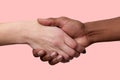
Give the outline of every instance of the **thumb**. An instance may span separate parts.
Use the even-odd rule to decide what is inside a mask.
[[[42,25],[47,26],[59,26],[59,25],[56,18],[53,18],[41,19],[40,18],[37,20],[38,22],[39,23]]]
[[[47,19],[43,19],[39,18],[38,20],[37,18],[38,23],[45,26],[50,26],[51,21]]]

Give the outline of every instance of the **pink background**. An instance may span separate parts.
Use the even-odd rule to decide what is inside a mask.
[[[38,59],[33,57],[32,54],[32,49],[27,45],[21,45],[1,46],[0,49],[0,80],[120,80],[120,43],[118,42],[112,42],[108,43],[100,43],[92,45],[87,48],[87,54],[75,59],[70,62],[71,63],[63,64],[61,63],[54,66],[50,66],[49,64],[42,62]],[[9,21],[24,20],[28,20],[35,19],[39,17],[41,18],[54,17],[65,16],[85,22],[90,21],[103,19],[116,17],[120,15],[120,0],[0,0],[0,21],[3,22]]]

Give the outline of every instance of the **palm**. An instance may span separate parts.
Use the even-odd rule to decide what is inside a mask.
[[[60,22],[63,23],[61,27],[65,32],[76,40],[76,42],[84,47],[86,47],[90,45],[90,43],[88,39],[87,40],[87,35],[85,33],[85,29],[84,25],[80,22],[79,21],[66,18],[65,20],[60,20],[64,22]]]
[[[90,44],[88,39],[87,38],[86,34],[85,33],[85,29],[84,24],[76,20],[71,19],[66,17],[61,17],[59,18],[54,18],[42,19],[38,19],[38,22],[43,25],[48,26],[55,26],[59,27],[66,33],[71,37],[76,40],[77,44],[77,47],[75,48],[74,49],[80,53],[84,51],[82,50],[86,51],[84,50],[85,48],[86,47]],[[78,54],[73,57],[77,56],[75,57],[77,57],[81,54]],[[56,65],[56,62],[52,62],[55,63]]]

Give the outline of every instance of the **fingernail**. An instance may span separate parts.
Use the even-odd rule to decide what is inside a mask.
[[[52,59],[49,55],[46,55],[46,56],[42,58],[42,60],[47,61],[48,61]]]
[[[37,53],[39,56],[43,56],[44,55],[44,51],[42,50],[41,50]]]
[[[53,57],[57,56],[57,53],[55,52],[54,51],[51,55],[51,57]]]
[[[58,61],[62,61],[63,58],[60,54],[57,58]]]
[[[49,62],[50,65],[54,65],[58,63],[57,59],[55,59],[51,62]]]

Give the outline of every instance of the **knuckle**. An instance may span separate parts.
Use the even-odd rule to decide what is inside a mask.
[[[50,65],[54,65],[58,63],[50,62],[49,63]]]
[[[70,61],[68,60],[63,60],[62,63],[68,63]]]
[[[62,55],[58,55],[57,59],[60,63],[63,59],[63,56]]]
[[[56,19],[54,18],[48,18],[49,22],[50,20],[50,25],[53,26],[54,26],[55,22]]]
[[[47,61],[41,58],[39,59],[44,62],[45,61]]]
[[[77,42],[73,41],[71,44],[71,45],[74,50],[77,46]]]
[[[41,50],[37,49],[33,49],[33,56],[35,57],[39,57],[39,55],[37,53]]]
[[[54,40],[53,39],[52,44],[57,47],[60,46],[60,42],[58,40]]]
[[[65,62],[68,62],[70,60],[70,56],[65,56],[64,59]]]
[[[38,54],[34,53],[33,54],[34,57],[39,57]]]
[[[75,56],[76,51],[72,50],[71,50],[70,54],[71,52],[70,56],[73,57]]]
[[[59,54],[55,52],[50,55],[52,58],[56,58],[58,55]]]
[[[70,60],[70,56],[67,54],[61,51],[60,50],[59,55],[61,55],[61,62],[65,62]]]
[[[75,56],[76,58],[80,56],[80,53],[76,53]]]
[[[44,61],[44,62],[48,60],[44,59],[46,58],[40,57],[40,60]]]
[[[56,59],[54,59],[50,61],[49,62],[50,65],[54,65],[60,62],[55,58]]]

